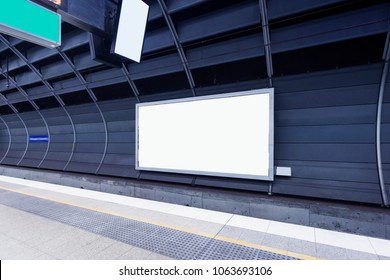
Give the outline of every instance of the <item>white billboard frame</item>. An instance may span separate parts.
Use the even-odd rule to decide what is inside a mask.
[[[136,170],[145,171],[150,171],[200,175],[248,179],[274,181],[274,88],[267,88],[262,89],[220,94],[195,97],[152,102],[140,103],[136,104],[136,138],[135,143],[136,159],[135,166]],[[265,128],[259,126],[259,129],[265,129],[269,131],[257,131],[257,133],[262,133],[261,145],[256,146],[255,150],[262,146],[263,152],[268,154],[264,157],[264,162],[258,162],[255,164],[267,164],[266,171],[264,166],[260,167],[264,172],[257,171],[253,172],[224,172],[209,170],[202,170],[194,168],[168,167],[163,167],[156,164],[143,164],[142,158],[145,158],[142,153],[146,153],[142,150],[143,143],[160,143],[161,139],[161,135],[154,135],[152,141],[141,140],[144,141],[141,145],[141,156],[140,154],[140,134],[142,139],[145,130],[154,133],[154,129],[149,130],[142,127],[140,132],[140,119],[143,127],[145,122],[142,118],[147,119],[147,108],[156,108],[164,110],[164,106],[170,108],[169,112],[174,111],[173,108],[180,108],[183,104],[189,108],[203,105],[199,104],[194,104],[199,101],[203,101],[214,100],[215,103],[225,99],[224,103],[236,101],[249,97],[246,102],[258,97],[262,99],[267,99],[269,103],[261,106],[269,111],[265,112],[254,111],[255,115],[263,114],[263,122],[269,121]],[[158,120],[163,119],[162,114],[158,117],[152,120]],[[184,114],[192,110],[179,111]],[[249,121],[256,120],[261,118],[250,118]],[[187,143],[189,148],[191,148],[192,143]],[[201,153],[204,148],[196,150]],[[178,118],[184,118],[181,114]],[[251,160],[261,160],[256,158]],[[195,125],[193,128],[200,127]],[[202,102],[205,104],[211,102]],[[173,131],[168,129],[165,131]],[[248,121],[248,118],[243,121]],[[268,98],[263,97],[268,96]]]

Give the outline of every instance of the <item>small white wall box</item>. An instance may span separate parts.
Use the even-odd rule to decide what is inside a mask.
[[[291,176],[291,167],[283,167],[277,166],[276,169],[275,175],[280,176]]]

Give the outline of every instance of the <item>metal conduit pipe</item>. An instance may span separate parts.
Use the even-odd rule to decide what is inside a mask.
[[[262,29],[264,45],[266,62],[268,81],[269,87],[272,88],[273,86],[273,67],[272,56],[271,47],[270,32],[269,27],[268,12],[266,4],[266,0],[259,0],[260,13],[261,17]],[[268,195],[272,195],[273,193],[273,183],[271,180],[268,184]]]
[[[125,64],[123,62],[122,65],[122,72],[123,72],[128,83],[133,91],[134,95],[137,100],[138,104],[139,103],[141,102],[139,96],[140,95],[138,89],[135,84],[133,80],[132,80],[129,72]]]
[[[128,83],[133,91],[135,97],[137,101],[137,103],[141,103],[141,101],[139,97],[140,95],[139,91],[132,78],[131,79],[131,75],[125,63],[122,63],[122,71]],[[143,171],[137,170],[137,174],[136,179],[139,180],[141,175],[141,172]]]
[[[379,90],[377,107],[376,126],[376,149],[377,165],[379,182],[382,200],[382,205],[389,208],[389,203],[387,195],[386,187],[383,174],[382,162],[381,149],[381,124],[383,103],[385,87],[389,68],[390,52],[390,32],[388,32],[387,37],[386,43],[383,56],[384,62],[382,73],[380,86]]]
[[[262,29],[264,44],[265,53],[266,61],[267,72],[269,83],[269,88],[273,87],[273,82],[272,78],[273,74],[273,66],[271,48],[271,44],[269,26],[268,15],[266,3],[266,0],[259,0],[260,10],[262,25]]]

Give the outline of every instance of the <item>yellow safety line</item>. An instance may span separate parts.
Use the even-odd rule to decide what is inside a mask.
[[[321,259],[312,256],[291,252],[287,250],[283,250],[270,247],[249,242],[228,237],[217,235],[212,234],[183,227],[169,224],[162,223],[147,219],[145,219],[134,216],[123,214],[95,207],[91,207],[75,203],[46,196],[31,193],[19,190],[16,190],[1,186],[0,185],[0,189],[6,190],[12,192],[47,200],[67,205],[89,210],[102,213],[120,217],[154,225],[176,230],[192,234],[222,241],[238,245],[240,245],[269,252],[287,256],[307,260],[319,260]]]

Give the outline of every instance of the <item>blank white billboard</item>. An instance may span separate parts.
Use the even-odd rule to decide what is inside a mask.
[[[114,42],[113,48],[113,52],[122,56],[128,58],[137,62],[140,62],[142,51],[147,20],[148,16],[149,6],[140,0],[121,0],[122,4],[120,8],[120,12],[116,38]]]
[[[216,95],[147,103],[136,104],[136,121],[137,125],[136,138],[136,169],[143,170],[218,176],[266,180],[273,180],[273,88]]]

